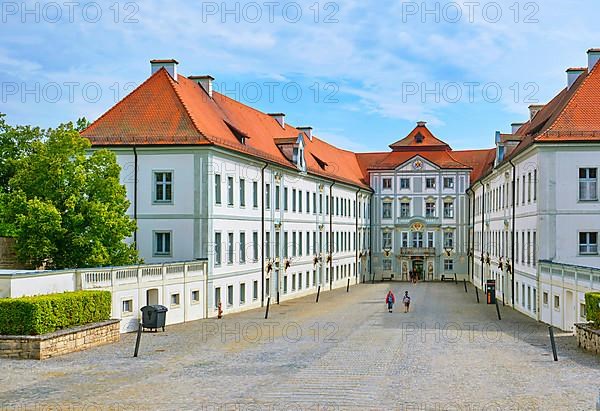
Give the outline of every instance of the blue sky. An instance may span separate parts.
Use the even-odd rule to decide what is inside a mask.
[[[419,120],[427,121],[433,132],[456,149],[491,147],[495,130],[510,132],[510,123],[527,119],[529,103],[544,103],[566,85],[566,68],[587,65],[587,49],[600,46],[597,21],[600,3],[591,0],[458,2],[345,1],[199,2],[171,1],[39,3],[3,1],[0,19],[0,111],[7,114],[9,123],[51,126],[83,116],[93,121],[150,74],[150,58],[176,58],[181,75],[211,74],[216,80],[216,89],[266,112],[285,112],[290,124],[312,126],[317,135],[341,147],[357,151],[383,151],[391,143],[405,136]]]

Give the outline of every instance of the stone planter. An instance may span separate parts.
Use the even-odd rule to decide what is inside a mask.
[[[85,350],[94,347],[119,341],[120,335],[120,320],[115,319],[57,331],[52,333],[36,336],[8,336],[0,335],[0,358],[31,359],[36,359],[41,360],[73,352]]]
[[[575,324],[576,331],[576,335],[578,346],[583,349],[600,355],[600,330],[592,328],[591,324]]]

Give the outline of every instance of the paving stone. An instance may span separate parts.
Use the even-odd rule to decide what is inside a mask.
[[[136,334],[124,335],[119,343],[44,361],[0,360],[0,409],[54,408],[58,409],[273,410],[497,410],[588,410],[594,408],[600,378],[600,358],[578,349],[574,337],[558,334],[559,363],[551,359],[547,327],[505,307],[501,307],[503,321],[497,321],[495,307],[476,303],[474,294],[465,294],[461,284],[423,284],[392,286],[398,297],[408,288],[413,298],[410,313],[404,314],[400,306],[390,315],[383,303],[389,284],[362,285],[351,288],[349,295],[343,290],[322,293],[319,304],[314,304],[314,296],[271,306],[270,320],[264,320],[264,310],[258,310],[227,316],[222,320],[209,320],[169,326],[165,333],[144,333],[139,356],[132,358]]]

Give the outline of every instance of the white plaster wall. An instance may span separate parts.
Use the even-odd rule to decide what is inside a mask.
[[[15,298],[26,296],[60,293],[67,291],[75,291],[75,275],[74,271],[66,271],[64,272],[54,273],[47,275],[17,275],[11,278],[10,293],[10,297]]]

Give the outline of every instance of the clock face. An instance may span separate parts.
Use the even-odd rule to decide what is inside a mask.
[[[423,165],[423,162],[420,160],[416,160],[413,164],[413,168],[416,169],[422,169]]]

